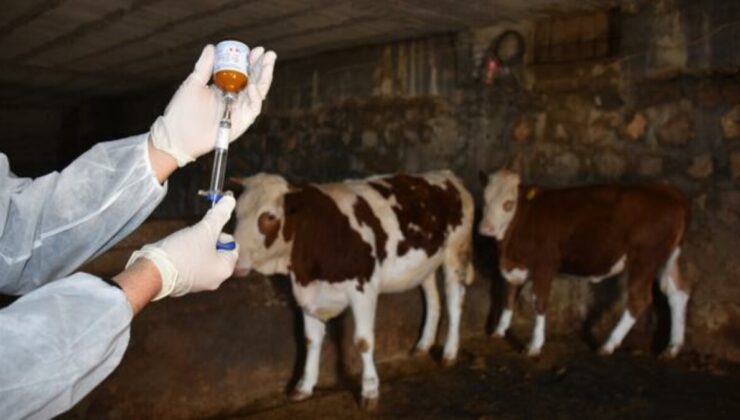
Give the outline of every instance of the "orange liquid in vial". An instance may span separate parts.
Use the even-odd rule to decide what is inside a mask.
[[[241,72],[232,70],[224,70],[214,73],[213,78],[214,82],[222,91],[230,93],[237,93],[244,89],[248,83],[248,79],[247,75]]]

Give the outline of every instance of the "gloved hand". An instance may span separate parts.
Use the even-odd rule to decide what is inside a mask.
[[[208,85],[212,74],[215,50],[214,45],[207,45],[196,63],[193,71],[180,86],[168,105],[163,116],[158,117],[151,128],[150,135],[154,147],[174,157],[180,167],[213,150],[219,123],[224,105],[221,93],[217,87]],[[262,103],[268,92],[272,81],[274,65],[277,57],[273,51],[266,52],[262,46],[251,50],[248,58],[249,66],[249,76],[247,88],[240,92],[232,105],[231,141],[241,136],[261,112]]]
[[[238,256],[238,245],[235,250],[225,251],[216,249],[217,240],[224,242],[234,241],[231,235],[221,233],[223,227],[228,221],[235,206],[235,199],[231,193],[227,192],[212,209],[208,211],[202,220],[196,224],[176,232],[156,243],[144,246],[141,250],[134,252],[127,263],[126,269],[139,258],[147,258],[155,264],[162,276],[162,288],[153,300],[157,300],[169,295],[180,296],[192,292],[217,289],[233,272]]]

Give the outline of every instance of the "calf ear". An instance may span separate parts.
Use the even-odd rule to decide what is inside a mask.
[[[269,248],[275,240],[277,238],[279,230],[280,230],[281,222],[280,218],[269,212],[264,212],[259,215],[258,220],[258,228],[260,232],[265,236],[264,244],[265,248]]]
[[[484,170],[479,170],[478,174],[480,183],[484,187],[486,187],[488,183],[488,174],[483,171]]]
[[[225,190],[232,191],[235,197],[239,197],[245,189],[244,178],[236,177],[229,177],[226,181]]]

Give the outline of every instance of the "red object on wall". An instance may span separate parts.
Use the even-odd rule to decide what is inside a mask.
[[[489,56],[486,60],[485,69],[483,76],[483,83],[487,85],[491,85],[499,68],[499,65],[495,58]]]

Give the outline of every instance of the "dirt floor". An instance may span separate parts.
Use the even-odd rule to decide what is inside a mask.
[[[379,408],[371,414],[361,412],[357,406],[358,377],[330,389],[317,389],[312,399],[299,403],[290,403],[283,397],[263,401],[230,418],[258,419],[363,418],[379,417],[390,418],[554,419],[697,418],[705,419],[740,418],[740,366],[696,355],[684,354],[676,360],[664,360],[637,350],[623,350],[610,357],[600,357],[579,340],[561,338],[548,342],[541,358],[533,360],[525,358],[506,340],[478,339],[465,341],[459,363],[455,367],[443,369],[430,357],[407,358],[379,366],[381,378],[381,395]]]

